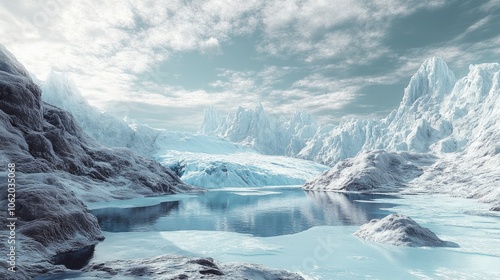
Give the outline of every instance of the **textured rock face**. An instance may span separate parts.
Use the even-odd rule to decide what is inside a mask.
[[[371,220],[370,222],[361,226],[359,230],[354,233],[356,236],[369,241],[399,246],[421,247],[425,246],[436,247],[458,247],[458,245],[454,243],[441,240],[431,231],[427,228],[422,227],[415,222],[410,217],[396,214],[391,214],[380,220],[376,219]]]
[[[24,68],[4,47],[0,45],[0,152],[1,178],[6,178],[7,166],[10,162],[15,164],[16,195],[15,199],[16,235],[16,252],[19,257],[16,274],[8,273],[6,262],[0,263],[0,279],[29,279],[36,275],[63,269],[63,267],[52,264],[53,258],[58,254],[94,245],[103,238],[96,218],[88,212],[82,201],[109,200],[158,193],[172,193],[196,189],[185,184],[172,172],[156,162],[142,158],[125,149],[109,149],[103,147],[85,134],[75,122],[71,114],[58,108],[42,102],[40,88],[35,85]],[[7,209],[7,179],[0,182],[0,209]],[[6,220],[7,211],[0,211],[0,219]],[[1,252],[6,252],[6,242],[1,242],[0,247]],[[7,236],[8,232],[2,227],[2,236]]]
[[[366,192],[397,191],[411,180],[419,176],[423,173],[421,166],[432,164],[434,158],[427,155],[412,154],[406,153],[391,153],[381,150],[376,151],[364,152],[353,158],[342,160],[329,170],[324,172],[305,184],[304,188],[308,190],[345,191]]]
[[[216,263],[212,258],[206,258],[194,259],[178,256],[163,255],[155,258],[113,261],[104,263],[94,263],[89,265],[85,270],[84,276],[89,275],[100,278],[122,279],[125,277],[129,277],[141,279],[215,279],[226,280],[241,279],[264,280],[278,279],[285,280],[301,280],[305,279],[296,274],[280,270],[269,269],[262,266],[244,263],[222,264]]]

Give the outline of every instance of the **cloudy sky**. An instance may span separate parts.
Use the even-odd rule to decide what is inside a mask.
[[[211,105],[222,111],[232,111],[238,107],[253,108],[260,103],[272,113],[290,114],[297,110],[309,111],[323,123],[333,123],[353,117],[366,118],[382,117],[399,104],[405,87],[412,75],[426,58],[441,55],[459,78],[466,74],[469,64],[500,61],[500,0],[481,1],[401,0],[294,0],[272,1],[261,0],[153,1],[83,1],[42,0],[36,1],[0,1],[0,40],[30,71],[43,80],[51,69],[67,73],[92,104],[106,111],[157,127],[179,130],[197,131],[201,123],[204,109]]]

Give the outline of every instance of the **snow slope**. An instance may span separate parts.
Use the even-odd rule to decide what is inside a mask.
[[[334,167],[311,180],[304,185],[305,190],[329,190],[346,191],[379,192],[398,192],[402,187],[407,186],[407,182],[423,174],[421,166],[430,165],[434,162],[435,158],[425,154],[412,154],[405,152],[387,152],[383,150],[374,150],[376,151],[362,152],[353,158],[343,160],[334,165]]]
[[[149,155],[155,148],[155,140],[157,136],[161,131],[141,125],[130,125],[123,120],[117,118],[90,105],[71,79],[63,73],[51,71],[44,81],[38,81],[43,93],[42,97],[43,101],[61,108],[72,113],[77,122],[86,133],[93,138],[104,145],[110,147],[127,147],[143,155]]]

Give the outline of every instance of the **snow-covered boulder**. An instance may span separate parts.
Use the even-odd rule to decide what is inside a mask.
[[[374,219],[367,223],[361,226],[359,230],[354,233],[358,237],[369,241],[399,246],[421,247],[425,246],[432,247],[459,247],[456,243],[441,240],[431,231],[427,228],[421,226],[409,217],[404,215],[396,214],[391,214],[382,219]]]
[[[339,162],[329,170],[324,172],[313,179],[305,183],[303,188],[307,190],[340,191],[367,192],[394,192],[405,186],[411,180],[419,176],[423,173],[421,166],[431,164],[435,158],[425,154],[395,153],[390,153],[380,149],[375,151],[363,152],[353,158],[346,159]]]

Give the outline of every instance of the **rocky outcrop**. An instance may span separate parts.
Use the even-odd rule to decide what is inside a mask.
[[[188,258],[180,256],[163,255],[154,258],[127,260],[114,261],[103,263],[94,263],[88,266],[82,276],[89,275],[105,278],[121,279],[127,277],[150,279],[217,279],[226,280],[241,279],[264,280],[270,279],[293,280],[301,280],[305,279],[296,274],[280,270],[270,269],[258,265],[243,263],[222,264],[216,262],[210,258]]]
[[[42,91],[33,82],[26,70],[4,47],[0,45],[0,161],[1,171],[0,194],[0,219],[6,222],[8,204],[16,204],[11,218],[15,216],[15,243],[0,242],[0,251],[8,252],[6,245],[15,247],[17,259],[15,273],[7,270],[12,265],[1,261],[0,279],[29,279],[39,274],[64,269],[63,265],[56,265],[61,254],[79,250],[94,245],[103,238],[96,218],[90,214],[82,201],[108,200],[161,193],[171,193],[198,190],[180,181],[173,172],[158,163],[138,156],[127,149],[110,149],[104,147],[86,135],[75,122],[71,114],[58,108],[45,103],[41,99]],[[10,232],[4,226],[1,230],[1,236],[9,236]],[[7,175],[14,180],[7,183]],[[16,195],[8,199],[8,192]]]

